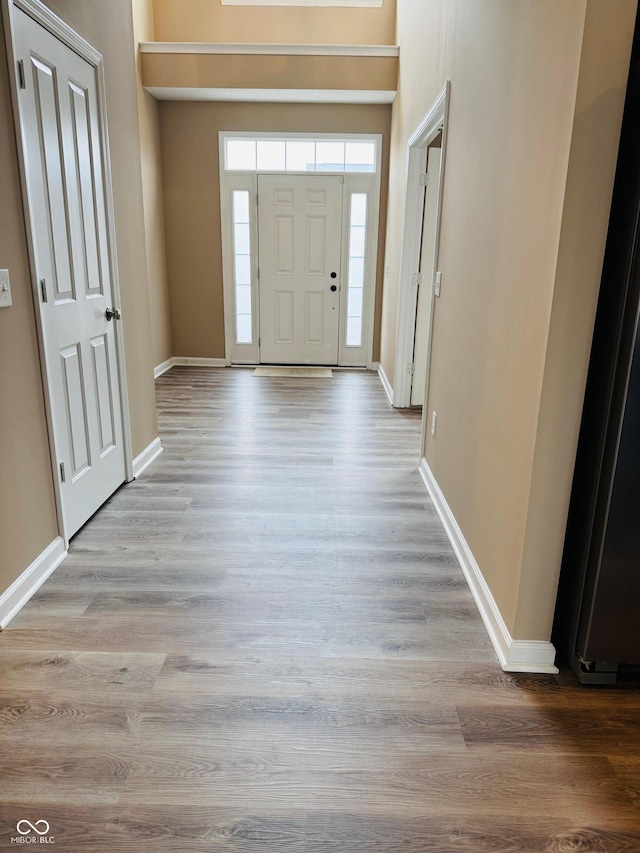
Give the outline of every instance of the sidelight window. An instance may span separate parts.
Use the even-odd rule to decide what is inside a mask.
[[[238,344],[252,344],[251,277],[251,246],[250,223],[250,194],[248,190],[234,190],[233,195],[233,234],[236,340]]]
[[[367,215],[367,193],[352,193],[350,203],[347,309],[347,324],[346,345],[358,347],[362,346],[363,316],[363,295],[365,276],[366,237]]]

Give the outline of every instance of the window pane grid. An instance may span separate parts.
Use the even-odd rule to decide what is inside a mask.
[[[251,249],[250,226],[250,195],[248,190],[235,190],[233,194],[233,205],[234,280],[235,296],[236,344],[252,344],[251,280]]]
[[[280,171],[313,172],[321,171],[336,172],[376,172],[376,143],[372,141],[293,139],[238,139],[228,138],[225,145],[226,155],[226,169],[232,171],[261,171],[276,172]]]
[[[314,141],[298,140],[290,140],[286,142],[286,160],[285,169],[288,171],[315,171],[316,159],[316,146]]]
[[[363,296],[366,244],[367,202],[367,193],[352,193],[350,201],[349,239],[349,262],[347,304],[347,323],[346,346],[362,347]]]
[[[284,141],[272,140],[257,140],[257,169],[267,171],[285,171],[286,147]]]

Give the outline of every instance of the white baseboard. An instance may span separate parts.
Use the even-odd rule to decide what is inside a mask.
[[[174,366],[174,358],[170,358],[155,367],[154,368],[154,379],[156,379]]]
[[[393,389],[390,383],[382,365],[378,365],[377,371],[381,381],[390,403],[393,405]]]
[[[507,665],[503,667],[506,671],[517,672],[546,673],[558,673],[558,669],[554,664],[556,653],[555,647],[550,642],[540,641],[519,641],[511,638],[511,644],[508,651],[507,660]]]
[[[173,357],[173,365],[186,366],[209,367],[225,367],[227,366],[225,358],[206,358],[184,357]]]
[[[226,367],[227,365],[225,358],[206,358],[184,357],[173,357],[154,367],[154,380],[175,366],[219,367]]]
[[[446,500],[424,457],[420,466],[420,474],[460,564],[502,668],[509,672],[558,673],[554,664],[556,652],[554,646],[548,641],[521,641],[513,639],[504,621],[499,609],[465,538]]]
[[[0,629],[4,629],[61,563],[67,555],[63,538],[58,535],[50,544],[12,584],[5,592],[0,595]]]
[[[138,478],[155,459],[162,453],[163,449],[160,438],[158,436],[134,459],[132,464],[133,470],[133,475],[134,479]]]

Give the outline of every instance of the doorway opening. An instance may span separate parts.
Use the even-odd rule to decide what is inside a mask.
[[[435,283],[435,257],[437,229],[438,197],[442,156],[442,130],[427,148],[427,163],[425,175],[426,183],[424,197],[420,253],[419,258],[418,285],[413,357],[413,369],[410,375],[411,381],[411,406],[422,406],[425,400],[427,366],[432,316],[432,288],[431,283]]]
[[[396,346],[396,367],[393,394],[393,405],[397,408],[420,406],[426,409],[428,394],[431,347],[436,300],[440,294],[441,274],[438,268],[438,254],[445,159],[450,85],[448,81],[409,141],[407,186],[402,253]]]
[[[331,135],[243,134],[222,132],[219,139],[226,364],[287,364],[371,367],[372,355],[380,190],[381,136],[348,135],[341,138]]]

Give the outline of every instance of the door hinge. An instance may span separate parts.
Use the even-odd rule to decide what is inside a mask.
[[[256,193],[256,204],[258,207],[259,203],[259,195],[257,191]]]
[[[419,185],[425,187],[428,185],[429,181],[429,174],[427,173],[421,173],[420,176],[420,180]]]
[[[59,465],[61,482],[66,482],[66,478],[65,467],[64,462],[60,462]]]
[[[46,279],[42,278],[40,281],[41,294],[43,303],[48,303],[48,296],[47,292]]]
[[[413,274],[412,278],[412,282],[414,286],[419,287],[422,283],[422,274],[419,272]]]
[[[18,76],[19,84],[20,89],[26,89],[26,79],[24,65],[24,60],[18,60],[17,65]]]
[[[258,266],[257,271],[257,279],[259,282],[260,278],[260,269]]]
[[[413,376],[414,374],[414,365],[413,363],[409,363],[407,366],[407,371],[409,375]]]

